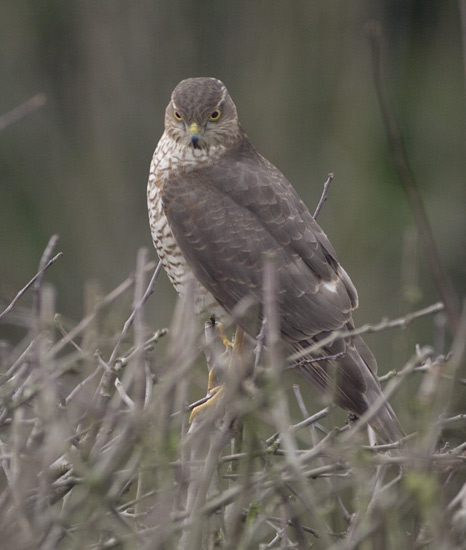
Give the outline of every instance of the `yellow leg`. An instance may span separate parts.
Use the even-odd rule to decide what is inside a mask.
[[[215,383],[215,369],[211,368],[209,372],[208,379],[208,384],[207,388],[208,394],[212,395],[214,394],[217,387]]]
[[[224,393],[225,389],[223,384],[219,385],[215,385],[215,370],[213,367],[209,372],[207,393],[206,400],[193,408],[190,415],[189,422],[191,423],[196,416],[201,412],[214,405],[219,398]],[[226,336],[220,323],[217,325],[220,337],[226,348],[232,348],[232,355],[230,358],[228,367],[240,367],[240,358],[243,346],[243,342],[244,334],[241,328],[237,327],[234,343],[231,342]]]
[[[214,405],[219,398],[224,392],[224,387],[225,386],[221,385],[216,387],[211,389],[211,390],[206,401],[192,409],[189,419],[190,424],[198,414]]]
[[[244,334],[243,330],[237,325],[233,347],[233,352],[232,361],[230,362],[230,366],[233,365],[236,367],[241,364],[240,363],[241,354],[243,350]]]
[[[225,347],[228,351],[228,348],[233,348],[234,346],[234,342],[230,341],[226,335],[224,331],[223,324],[220,322],[215,322],[215,327],[218,331],[220,337]]]

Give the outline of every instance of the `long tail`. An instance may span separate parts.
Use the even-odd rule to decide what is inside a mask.
[[[397,441],[406,435],[394,411],[386,400],[372,418],[369,423],[383,443],[392,443]],[[383,394],[376,378],[372,375],[372,380],[368,382],[368,387],[365,394],[368,402],[369,408],[383,399]]]
[[[359,417],[363,415],[373,406],[383,400],[383,394],[376,376],[377,365],[374,356],[366,344],[360,337],[356,337],[351,343],[345,344],[340,341],[337,346],[333,346],[325,351],[331,356],[343,351],[344,355],[335,362],[337,366],[336,380],[329,374],[328,365],[324,362],[313,363],[305,362],[297,366],[299,372],[316,387],[322,391],[330,391],[334,388],[335,401],[338,405]],[[405,434],[397,417],[389,403],[385,401],[370,420],[369,423],[383,443],[392,443],[402,438]]]

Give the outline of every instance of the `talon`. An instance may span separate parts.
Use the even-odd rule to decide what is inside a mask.
[[[215,379],[215,373],[216,369],[212,367],[209,371],[207,393],[206,397],[199,401],[193,407],[189,419],[190,424],[198,414],[204,410],[216,404],[216,401],[224,394],[225,389],[223,384],[217,385]],[[215,318],[211,317],[211,323],[218,331],[220,337],[226,348],[225,353],[230,352],[230,347],[232,350],[229,361],[237,362],[242,350],[243,344],[243,332],[238,326],[236,333],[234,343],[227,338],[223,330],[223,324],[215,322]]]
[[[209,408],[214,405],[219,398],[224,392],[223,384],[219,386],[213,387],[209,389],[206,401],[199,405],[194,407],[191,412],[189,419],[189,423],[191,424],[195,417],[201,412]],[[210,372],[209,374],[209,382],[210,380]]]
[[[224,331],[223,324],[219,322],[215,322],[215,326],[224,345],[227,349],[229,348],[233,348],[234,346],[234,342],[230,340],[229,339],[226,335]]]

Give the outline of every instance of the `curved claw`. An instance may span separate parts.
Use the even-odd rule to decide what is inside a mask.
[[[229,348],[233,348],[234,346],[234,341],[229,340],[229,339],[226,335],[223,326],[224,325],[220,322],[216,321],[215,323],[215,327],[218,331],[220,338],[227,349]]]
[[[189,419],[190,424],[198,414],[214,405],[218,399],[224,392],[224,386],[220,385],[209,389],[208,393],[206,397],[206,400],[192,409]]]

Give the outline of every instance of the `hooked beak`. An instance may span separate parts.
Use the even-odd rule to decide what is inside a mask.
[[[198,148],[198,143],[201,136],[200,128],[196,122],[192,122],[190,126],[189,127],[189,133],[191,138],[191,142],[194,148]]]

